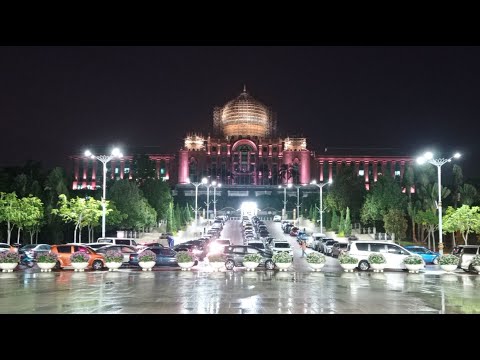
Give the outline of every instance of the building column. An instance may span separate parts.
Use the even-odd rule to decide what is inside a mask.
[[[74,180],[77,181],[79,180],[79,164],[80,160],[79,158],[75,158],[74,161]]]
[[[165,159],[165,177],[168,181],[170,178],[170,165],[171,163],[170,158],[166,158],[168,159]],[[220,147],[219,148],[220,150]]]
[[[300,183],[305,185],[310,183],[310,152],[308,151],[304,151],[301,153],[300,174]]]
[[[341,160],[337,160],[336,163],[337,164],[336,167],[336,175],[337,175],[341,172],[343,161]]]
[[[188,161],[188,151],[186,150],[180,150],[179,153],[179,157],[178,166],[179,166],[178,173],[178,183],[181,184],[186,184],[189,176]]]
[[[382,175],[384,176],[388,175],[386,174],[387,170],[386,168],[387,166],[387,162],[386,160],[382,160],[381,169],[382,167]]]
[[[124,175],[125,161],[124,159],[120,159],[120,179],[124,180]]]
[[[405,167],[405,162],[403,159],[400,163],[400,178],[403,179]]]
[[[369,161],[365,161],[363,162],[364,166],[364,179],[365,183],[369,183]]]
[[[373,162],[373,173],[374,181],[375,183],[378,179],[378,163],[375,159]]]
[[[160,179],[160,159],[156,159],[155,162],[155,166],[156,178],[159,179]]]
[[[333,161],[329,160],[328,163],[329,180],[329,182],[333,181],[333,165],[332,167]]]
[[[283,164],[288,166],[288,165],[292,164],[293,158],[293,156],[292,151],[285,151],[283,160]],[[282,184],[287,184],[292,181],[288,179],[288,177],[284,179],[282,179]]]
[[[231,144],[227,144],[227,155],[230,156],[231,152]]]
[[[271,144],[269,145],[268,146],[268,156],[271,157],[272,157],[272,150],[273,146]]]
[[[83,174],[82,179],[85,180],[87,179],[87,175],[88,163],[90,159],[88,158],[84,158],[83,167]]]
[[[395,170],[396,162],[395,160],[391,160],[390,164],[391,166],[391,176],[394,177],[395,177]]]
[[[319,162],[319,181],[322,182],[323,182],[324,168],[324,162],[325,161],[321,160]]]

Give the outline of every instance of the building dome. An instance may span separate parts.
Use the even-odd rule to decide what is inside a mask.
[[[245,90],[236,98],[228,102],[220,111],[220,125],[225,136],[231,136],[246,135],[262,137],[268,137],[271,132],[271,120],[268,108],[260,102],[255,99],[250,95]]]

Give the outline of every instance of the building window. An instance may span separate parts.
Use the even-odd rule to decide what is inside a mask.
[[[359,170],[358,172],[358,176],[364,176],[364,170]]]
[[[267,153],[268,152],[268,148],[265,146],[263,146],[263,153]]]
[[[118,167],[115,167],[115,174],[118,174],[119,172],[119,171]]]
[[[221,151],[222,153],[226,153],[227,152],[227,148],[226,145],[222,145],[221,147]]]
[[[216,146],[212,146],[211,150],[212,152],[216,152],[217,151],[217,147]]]
[[[165,174],[165,169],[163,168],[160,169],[160,173],[161,175]]]
[[[277,146],[273,146],[273,150],[272,150],[275,154],[277,151]]]
[[[400,171],[399,170],[395,170],[395,176],[400,176]]]
[[[130,171],[129,167],[125,167],[124,170],[124,174],[128,174]]]

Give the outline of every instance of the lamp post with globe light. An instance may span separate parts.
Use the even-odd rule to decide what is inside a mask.
[[[216,218],[216,201],[217,203],[216,196],[216,189],[217,187],[221,187],[221,183],[217,183],[216,181],[212,181],[213,191],[213,196],[214,214],[214,218]]]
[[[441,181],[441,168],[446,162],[451,162],[453,158],[457,159],[461,157],[461,154],[457,152],[452,157],[448,158],[439,158],[433,159],[433,152],[426,152],[424,155],[417,158],[417,164],[423,164],[427,162],[437,167],[438,198],[437,208],[438,210],[438,219],[439,237],[438,248],[440,255],[443,255],[443,251],[444,243],[443,245],[442,222],[442,207],[441,188],[442,190]]]
[[[107,169],[106,164],[114,158],[122,158],[123,155],[118,148],[114,148],[111,153],[111,155],[101,155],[95,156],[90,150],[86,150],[84,154],[87,157],[101,161],[103,165],[103,182],[102,189],[103,187],[102,206],[102,238],[106,237],[105,236],[106,228],[106,185]]]
[[[286,193],[287,187],[290,188],[292,187],[292,184],[290,183],[286,186],[279,185],[278,187],[279,189],[283,187],[284,191],[283,210],[283,214],[282,219],[286,219],[287,214],[286,211],[286,203],[287,205]]]
[[[328,182],[324,183],[317,184],[316,180],[311,181],[310,185],[311,184],[317,186],[320,190],[320,205],[319,209],[320,223],[320,232],[323,232],[323,211],[324,213],[323,204],[323,187],[332,183],[332,182],[331,178]]]
[[[198,188],[201,184],[202,186],[202,182],[190,182],[190,180],[191,179],[187,178],[187,183],[192,184],[195,188],[195,210],[194,208],[195,214],[195,226],[199,225],[198,224]]]

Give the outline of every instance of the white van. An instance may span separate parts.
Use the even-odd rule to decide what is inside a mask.
[[[123,245],[138,246],[138,245],[135,239],[131,238],[121,238],[111,237],[107,237],[105,238],[99,238],[97,239],[97,243],[105,243],[119,245]]]
[[[326,238],[326,235],[322,233],[312,233],[311,237],[308,238],[306,242],[306,246],[310,248],[315,249],[319,248],[319,244],[323,238]]]
[[[387,263],[386,268],[391,269],[399,269],[403,270],[406,269],[405,265],[403,261],[406,257],[413,254],[401,246],[390,241],[354,241],[349,244],[347,248],[347,253],[359,260],[357,266],[359,270],[365,271],[369,269],[370,267],[368,260],[369,255],[375,252],[382,253],[386,259]]]

